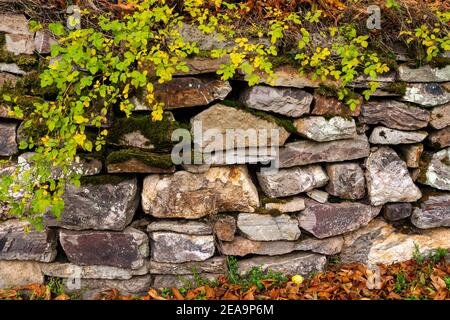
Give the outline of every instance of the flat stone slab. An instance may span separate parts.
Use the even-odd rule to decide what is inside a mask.
[[[158,220],[151,223],[147,226],[147,232],[162,231],[168,231],[187,234],[194,235],[209,235],[213,234],[211,225],[203,222],[194,221],[176,220]]]
[[[293,241],[298,239],[300,235],[300,230],[298,226],[298,222],[293,218],[288,215],[284,214],[274,216],[265,214],[239,213],[237,221],[237,226],[240,232],[246,237],[252,240],[263,241],[267,241],[286,240]]]
[[[422,142],[428,135],[428,133],[424,131],[414,131],[416,132],[408,131],[403,131],[379,126],[379,127],[374,128],[370,137],[369,140],[371,144],[395,145],[402,144],[409,144]]]
[[[193,274],[179,275],[162,274],[160,275],[154,275],[153,278],[154,278],[152,286],[154,288],[184,288],[187,286],[196,286],[196,278]],[[225,274],[207,273],[201,273],[197,276],[210,281],[216,281],[219,277]]]
[[[442,227],[450,227],[450,193],[432,193],[431,195],[427,195],[420,203],[420,207],[415,207],[411,218],[411,222],[417,227],[423,229]]]
[[[406,92],[402,99],[404,101],[415,103],[422,106],[427,107],[432,107],[449,103],[450,101],[450,93],[443,87],[445,86],[435,83],[417,83],[413,84],[408,84],[406,88]]]
[[[44,275],[41,271],[39,267],[39,263],[35,262],[25,261],[0,261],[0,289],[7,289],[14,288],[31,284],[43,284],[45,279],[44,280]]]
[[[298,197],[293,197],[293,198],[285,200],[281,202],[269,202],[265,204],[265,209],[270,210],[276,210],[283,213],[291,213],[300,211],[304,209],[305,209],[305,205],[304,198]]]
[[[398,71],[400,80],[406,82],[450,82],[450,64],[442,68],[432,68],[429,64],[415,69],[410,68],[406,65],[400,65]]]
[[[351,118],[345,118],[336,116],[329,119],[319,116],[315,116],[311,117],[308,117],[297,119],[294,123],[299,134],[315,141],[322,142],[346,139],[351,139],[357,136],[355,121]]]
[[[204,261],[200,261],[179,263],[175,263],[159,262],[152,260],[149,261],[149,272],[152,274],[162,274],[185,275],[190,275],[194,274],[194,271],[198,273],[204,273],[227,274],[227,263],[225,257],[214,257]]]

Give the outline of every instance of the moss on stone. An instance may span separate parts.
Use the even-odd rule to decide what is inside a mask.
[[[173,167],[173,165],[170,154],[159,154],[155,153],[147,152],[137,149],[122,149],[124,150],[115,151],[111,152],[107,157],[106,161],[107,165],[112,164],[122,163],[130,160],[135,159],[143,163],[148,166],[161,168],[166,169]]]
[[[405,82],[393,82],[389,83],[382,88],[383,91],[390,93],[396,94],[400,96],[404,96],[406,94],[406,90],[407,86]]]
[[[284,213],[276,209],[270,209],[260,208],[256,208],[254,213],[261,214],[265,214],[274,216],[278,216]]]
[[[434,57],[430,63],[431,66],[437,68],[443,68],[450,64],[450,58],[439,56],[435,57]]]
[[[264,196],[262,196],[261,199],[262,206],[263,205],[270,203],[274,203],[283,204],[288,202],[288,200],[283,198],[271,198]]]
[[[93,185],[112,184],[118,184],[128,179],[130,177],[126,175],[108,175],[102,174],[104,175],[99,175],[83,177],[80,180],[82,185]]]

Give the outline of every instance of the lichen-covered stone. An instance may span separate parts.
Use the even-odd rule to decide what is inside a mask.
[[[23,54],[33,54],[33,53],[35,49],[34,37],[32,35],[6,34],[5,37],[6,42],[5,43],[5,47],[7,51],[12,53],[16,55]]]
[[[14,155],[19,152],[18,151],[18,146],[16,140],[16,134],[17,124],[13,123],[0,123],[0,156],[10,156]]]
[[[272,241],[283,240],[294,241],[298,239],[300,235],[300,230],[298,226],[298,222],[293,218],[288,215],[284,214],[274,216],[265,214],[239,213],[237,221],[237,226],[239,230],[243,235],[251,240],[262,241]]]
[[[53,230],[36,231],[28,222],[15,219],[0,222],[0,260],[28,260],[44,262],[50,262],[54,260],[57,253],[56,248],[57,244],[56,235]],[[29,231],[25,232],[27,228]]]
[[[175,172],[175,167],[172,162],[170,154],[159,154],[136,150],[128,150],[113,151],[107,156],[106,165],[108,173],[171,173]]]
[[[425,154],[423,158],[422,168],[423,168],[419,177],[418,181],[423,184],[428,185],[437,189],[444,190],[450,190],[450,147],[439,151],[433,154]]]
[[[441,149],[443,148],[450,147],[450,126],[447,127],[438,131],[433,132],[428,136],[427,141],[428,144],[437,149]]]
[[[142,268],[149,254],[149,245],[147,235],[143,232],[133,228],[129,227],[122,232],[104,231],[78,231],[61,229],[59,232],[60,243],[69,261],[77,265],[89,266],[92,265],[109,266],[136,270]]]
[[[434,68],[429,65],[427,65],[414,69],[410,68],[406,65],[401,65],[398,70],[399,76],[399,80],[407,82],[446,82],[450,81],[450,64],[442,68]]]
[[[151,259],[159,262],[178,263],[194,261],[203,261],[212,257],[215,251],[214,238],[212,235],[195,235],[181,234],[173,232],[159,231],[150,233],[151,245]]]
[[[158,220],[151,223],[147,226],[147,232],[163,231],[167,231],[187,234],[194,235],[209,235],[213,234],[211,225],[203,222],[195,221],[173,220]]]
[[[424,229],[440,227],[450,227],[450,193],[432,193],[422,200],[419,207],[415,207],[411,218],[412,223],[419,228]]]
[[[196,273],[204,273],[227,274],[227,265],[226,258],[222,256],[223,257],[215,257],[202,261],[178,263],[158,262],[150,259],[149,266],[149,272],[152,274],[163,274],[184,275],[193,274],[195,269]]]
[[[283,213],[291,213],[300,211],[304,209],[305,207],[304,198],[298,197],[294,197],[281,202],[269,202],[265,204],[265,209],[270,210],[276,210]]]
[[[411,215],[412,211],[412,204],[410,203],[390,203],[383,206],[383,214],[385,218],[386,219],[390,221],[398,221],[407,218]]]
[[[39,267],[39,263],[35,262],[25,261],[0,261],[0,289],[4,289],[15,288],[31,284],[43,284],[45,279],[44,280],[44,275],[41,271]]]
[[[311,141],[303,141],[288,143],[279,150],[279,167],[281,168],[297,166],[321,162],[337,162],[368,157],[369,153],[369,143],[366,136],[362,134],[353,139],[340,140],[320,143]]]
[[[393,100],[382,101],[374,101],[365,103],[362,107],[362,111],[359,119],[361,123],[372,124],[372,125],[379,124],[393,129],[404,130],[417,130],[426,127],[430,119],[430,112],[421,108],[409,106],[401,102]]]
[[[320,187],[324,186],[328,182],[328,178],[321,166],[317,165],[310,165],[308,166],[291,168],[279,170],[276,172],[266,171],[257,173],[257,177],[260,185],[263,191],[267,196],[272,198],[289,196],[294,195]]]
[[[327,116],[358,117],[361,111],[361,106],[359,103],[353,111],[343,102],[339,100],[335,97],[322,95],[318,93],[314,93],[314,105],[311,114],[314,115]]]
[[[298,133],[310,139],[320,142],[355,138],[357,134],[355,121],[351,118],[350,119],[336,116],[329,119],[319,116],[315,116],[313,117],[307,117],[298,119],[294,122]]]
[[[404,101],[415,103],[425,107],[432,107],[448,103],[450,102],[450,92],[444,89],[444,85],[440,85],[436,83],[416,83],[412,84],[408,84],[406,88],[406,92],[402,99]]]
[[[309,112],[313,97],[310,93],[294,88],[284,88],[264,86],[257,85],[246,89],[241,95],[240,99],[245,106],[251,108],[271,112],[273,112],[292,117],[299,117]]]
[[[442,129],[448,126],[450,126],[450,103],[444,105],[435,107],[431,110],[431,118],[430,125],[435,129]]]
[[[306,202],[306,208],[298,214],[298,219],[300,227],[320,239],[338,235],[355,230],[366,225],[379,214],[381,207],[374,207],[364,204],[351,202],[335,203],[327,203],[323,204],[315,201],[307,199]]]
[[[379,126],[373,129],[372,133],[369,139],[370,143],[375,144],[393,145],[404,144],[409,144],[422,142],[427,136],[427,132],[423,131],[403,131]]]
[[[331,164],[326,166],[327,174],[330,180],[326,188],[327,192],[334,196],[346,199],[362,199],[365,195],[365,182],[364,173],[359,164],[355,163],[338,163],[336,164]]]
[[[421,198],[422,194],[418,187],[413,183],[406,165],[392,149],[387,147],[382,147],[372,152],[366,160],[366,178],[369,197],[372,205],[376,206],[391,202],[414,202]]]
[[[420,159],[424,150],[424,148],[423,144],[412,144],[410,145],[405,145],[399,146],[399,154],[406,163],[407,167],[410,168],[418,168],[420,164]]]
[[[236,220],[233,216],[227,215],[217,215],[214,220],[213,227],[214,233],[219,240],[224,241],[233,241],[236,231]]]
[[[144,185],[142,195],[142,204],[144,212],[159,218],[178,218],[195,219],[220,212],[231,212],[235,211],[254,212],[255,208],[259,206],[259,198],[257,190],[251,179],[248,171],[245,166],[231,166],[229,167],[216,167],[210,168],[207,172],[199,174],[195,174],[184,171],[179,171],[172,175],[150,175],[144,179]]]

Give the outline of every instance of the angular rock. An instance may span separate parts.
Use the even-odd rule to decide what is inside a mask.
[[[298,239],[300,235],[300,231],[297,220],[285,214],[275,216],[264,214],[240,213],[237,220],[237,226],[239,230],[243,235],[251,240],[262,241],[272,241],[283,240],[294,241]]]
[[[171,232],[159,231],[150,233],[151,245],[151,258],[157,262],[180,263],[184,262],[201,261],[207,260],[213,256],[215,251],[214,238],[212,235],[190,235]]]
[[[224,241],[233,241],[236,231],[236,221],[234,217],[233,216],[225,215],[219,215],[214,218],[216,219],[215,220],[213,226],[214,233],[219,240]]]
[[[380,101],[376,101],[364,103],[362,107],[362,111],[359,119],[361,123],[370,124],[374,125],[379,124],[393,129],[406,130],[417,130],[426,127],[430,119],[430,112],[421,108],[409,106],[401,102],[393,100],[384,100]]]
[[[135,177],[131,178],[108,176],[98,176],[83,180],[80,189],[73,185],[68,184],[63,198],[65,202],[65,207],[59,220],[48,214],[45,221],[48,226],[59,226],[67,229],[82,230],[90,229],[99,230],[114,230],[119,231],[125,229],[131,222],[139,203],[138,183]]]
[[[423,144],[411,144],[413,145],[408,145],[400,146],[399,149],[399,154],[406,163],[407,167],[410,168],[418,168],[420,163],[420,159],[422,155],[424,148]]]
[[[313,115],[333,116],[352,117],[359,117],[361,110],[361,103],[353,111],[344,103],[336,98],[331,96],[327,96],[316,93],[314,93],[314,105],[313,109],[311,113]]]
[[[305,207],[304,198],[296,197],[295,197],[288,200],[281,202],[277,203],[279,202],[272,203],[270,202],[265,204],[265,209],[270,210],[276,210],[283,213],[291,213],[300,211],[304,209]]]
[[[254,267],[259,267],[264,271],[271,270],[274,272],[279,272],[285,275],[299,275],[308,276],[310,273],[323,271],[326,263],[326,258],[325,256],[313,253],[302,253],[294,253],[273,257],[258,257],[241,260],[238,263],[238,272],[241,274],[246,274]]]
[[[423,184],[428,185],[437,189],[444,190],[450,190],[450,147],[433,154],[427,154],[424,156],[423,163],[421,166],[423,169],[419,177],[418,181]]]
[[[61,246],[66,254],[69,261],[77,265],[87,266],[96,265],[132,269],[134,270],[142,268],[149,253],[148,237],[145,233],[133,228],[129,227],[122,232],[92,231],[77,231],[60,229],[59,233]]]
[[[202,150],[207,146],[213,150],[223,150],[239,148],[245,148],[283,145],[286,140],[289,136],[289,132],[275,123],[258,117],[248,112],[220,104],[216,104],[190,119],[192,127],[191,132],[195,142],[199,141],[199,145]],[[272,141],[272,131],[278,132],[277,140]],[[263,139],[258,133],[260,131],[267,132],[267,137]],[[256,139],[246,139],[253,134]],[[214,138],[218,133],[223,139]],[[233,133],[230,129],[234,129]]]
[[[6,34],[5,37],[5,47],[7,51],[12,53],[16,55],[23,54],[33,54],[35,47],[34,39],[32,35],[22,35]]]
[[[374,207],[364,204],[351,202],[335,203],[330,203],[322,204],[313,200],[308,199],[306,202],[306,209],[297,215],[300,227],[320,239],[338,235],[355,230],[366,225],[379,214],[381,207]]]
[[[406,82],[446,82],[450,81],[450,64],[442,68],[432,68],[429,64],[415,69],[410,68],[406,65],[400,65],[398,71],[400,80]]]
[[[16,75],[24,75],[27,73],[21,69],[20,68],[17,64],[13,63],[0,63],[0,72],[7,72]]]
[[[274,172],[267,171],[265,172],[258,172],[257,177],[260,185],[263,191],[267,196],[272,198],[289,196],[294,195],[317,188],[324,186],[328,182],[328,178],[324,171],[320,165],[311,165],[307,166],[284,169]]]
[[[416,143],[421,142],[426,138],[428,134],[424,131],[417,131],[413,132],[409,131],[402,131],[388,128],[379,126],[379,127],[374,128],[370,137],[369,140],[371,144],[383,144],[387,145],[408,144]]]
[[[428,136],[427,141],[428,144],[437,149],[441,149],[446,147],[450,147],[450,126],[447,127],[441,130],[434,132],[433,132]]]
[[[321,190],[315,189],[306,193],[308,197],[316,201],[321,203],[325,203],[328,202],[329,196],[330,195],[326,192]]]
[[[231,85],[226,81],[217,80],[213,79],[189,77],[184,77],[182,78],[174,78],[171,80],[161,84],[154,84],[154,89],[153,93],[157,101],[164,103],[164,108],[167,110],[189,107],[207,105],[216,100],[223,100],[232,90]]]
[[[422,194],[418,187],[413,183],[406,165],[392,149],[387,147],[383,147],[373,151],[366,160],[366,177],[368,193],[371,204],[375,206],[381,205],[390,202],[414,202],[421,198]]]
[[[305,165],[308,164],[322,162],[338,162],[368,157],[370,147],[366,135],[359,135],[354,139],[340,140],[320,143],[311,141],[302,141],[290,143],[287,144],[279,150],[279,167],[282,168]]]
[[[230,59],[228,55],[220,58],[199,57],[187,58],[183,59],[190,71],[185,72],[178,70],[175,71],[174,75],[196,75],[210,73],[216,73],[220,69],[220,65],[224,64],[228,64]]]
[[[141,151],[139,150],[120,150],[109,153],[106,160],[106,165],[108,173],[171,173],[175,172],[175,167],[172,162],[170,154],[159,154]]]
[[[227,274],[227,263],[225,257],[214,257],[207,260],[198,262],[171,263],[159,262],[150,259],[149,266],[149,272],[152,274],[165,274],[182,275],[193,274],[194,272],[203,273]]]
[[[310,139],[321,142],[355,138],[357,134],[355,121],[351,118],[350,119],[336,116],[329,119],[319,116],[309,117],[297,119],[294,123],[298,133]]]
[[[247,107],[254,109],[278,113],[286,116],[295,117],[299,117],[309,112],[313,97],[311,94],[301,90],[293,88],[281,88],[257,85],[244,90],[240,97],[241,102]]]
[[[212,227],[208,224],[202,222],[194,221],[172,220],[158,220],[151,223],[147,226],[147,232],[164,231],[168,231],[192,235],[212,235]]]
[[[435,83],[417,83],[413,84],[407,84],[406,92],[402,99],[404,101],[415,103],[425,107],[432,107],[448,103],[450,102],[450,92],[445,89],[444,85],[440,85]]]
[[[4,33],[15,34],[26,35],[30,35],[28,27],[28,21],[26,17],[22,14],[10,14],[4,13],[6,14],[0,14],[0,19],[1,23],[0,26],[0,32]]]
[[[344,235],[344,246],[341,255],[341,263],[360,262],[369,265],[375,265],[381,263],[389,265],[395,263],[413,259],[414,252],[418,249],[420,253],[425,256],[429,254],[431,250],[439,248],[450,248],[450,228],[440,228],[423,231],[419,234],[407,234],[399,232],[391,225],[380,219],[375,219],[366,227]]]
[[[39,268],[39,264],[35,262],[23,261],[0,261],[0,289],[5,289],[14,288],[31,284],[43,284],[45,279],[44,280],[44,275]]]
[[[362,199],[365,195],[365,182],[364,173],[359,164],[355,163],[338,163],[336,164],[331,164],[326,166],[327,174],[330,180],[326,188],[327,192],[334,196],[346,199]]]
[[[384,218],[390,221],[398,221],[407,218],[411,216],[412,210],[412,204],[410,203],[389,203],[384,206],[383,211]]]
[[[71,279],[63,279],[64,287],[64,291],[69,294],[77,293],[80,294],[80,299],[85,300],[97,300],[98,295],[106,290],[116,289],[121,295],[142,296],[147,294],[152,284],[153,277],[150,275],[145,275],[141,276],[135,276],[130,279],[124,280],[98,279],[84,279],[78,283],[72,283]]]
[[[275,161],[277,156],[277,151],[276,147],[273,148],[269,147],[261,151],[259,148],[254,147],[250,148],[246,148],[229,150],[219,150],[211,154],[208,153],[202,154],[203,158],[203,163],[210,165],[217,166],[225,165],[244,164],[248,164],[267,163],[271,161]]]
[[[16,140],[16,131],[17,125],[14,123],[0,123],[0,156],[10,156],[14,155],[19,152],[18,151],[18,146]]]
[[[146,265],[136,270],[120,268],[108,266],[98,266],[94,265],[90,266],[81,266],[66,262],[54,262],[50,263],[40,263],[39,267],[44,275],[51,277],[64,278],[96,279],[108,279],[123,280],[130,279],[134,276],[140,275],[144,275],[148,273],[148,266]]]
[[[311,77],[300,75],[297,68],[289,65],[282,65],[274,70],[275,81],[269,81],[266,74],[259,74],[259,72],[255,73],[261,77],[261,82],[274,86],[281,87],[288,87],[297,88],[301,89],[306,87],[313,88],[318,88],[321,83],[319,80],[312,80]]]
[[[191,274],[181,275],[170,275],[162,274],[160,275],[154,275],[154,280],[152,286],[154,288],[185,288],[188,286],[194,287],[198,285],[195,275]],[[217,280],[219,277],[225,274],[207,273],[201,273],[196,276],[199,276],[204,280],[213,281]]]
[[[337,254],[341,251],[344,241],[342,236],[334,236],[336,237],[331,237],[324,239],[317,239],[313,237],[309,237],[298,241],[295,246],[296,250],[309,251],[322,254],[329,255],[333,255]]]
[[[450,126],[450,103],[441,106],[435,107],[431,110],[431,118],[430,125],[435,129],[442,129],[448,126]]]
[[[15,219],[13,219],[0,223],[0,260],[30,260],[44,262],[50,262],[54,260],[57,253],[56,248],[57,244],[56,235],[53,230],[37,231],[27,222]],[[29,228],[28,232],[24,231]]]
[[[172,175],[151,175],[145,178],[142,195],[142,204],[144,212],[159,218],[178,218],[195,219],[220,212],[231,212],[235,211],[254,212],[255,208],[259,206],[259,198],[257,190],[251,179],[248,171],[245,166],[233,166],[229,167],[216,167],[210,168],[207,172],[200,174],[194,174],[184,171],[179,171]]]
[[[433,193],[420,202],[420,208],[415,207],[411,218],[411,222],[417,227],[423,229],[433,228],[440,227],[450,227],[450,193]]]
[[[51,51],[51,47],[52,45],[57,43],[57,41],[56,41],[48,30],[40,30],[36,32],[34,40],[34,46],[38,53],[43,54],[49,54]]]

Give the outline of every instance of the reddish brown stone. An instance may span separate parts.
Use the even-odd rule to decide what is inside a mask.
[[[450,126],[447,127],[443,129],[432,133],[428,136],[427,140],[428,144],[432,146],[437,149],[440,149],[445,148],[450,146]]]
[[[233,241],[235,236],[236,228],[236,221],[234,217],[225,215],[222,215],[218,217],[214,224],[214,232],[218,238],[219,240],[226,241]]]
[[[355,110],[351,110],[344,102],[340,101],[337,98],[321,95],[315,92],[314,97],[314,106],[312,112],[313,115],[341,116],[346,116],[359,117],[361,110],[361,104],[357,106]],[[361,100],[362,103],[362,97]]]
[[[389,204],[386,204],[383,209],[383,214],[386,219],[390,221],[396,221],[404,219],[410,216],[412,212],[412,204],[410,203],[393,203]]]

